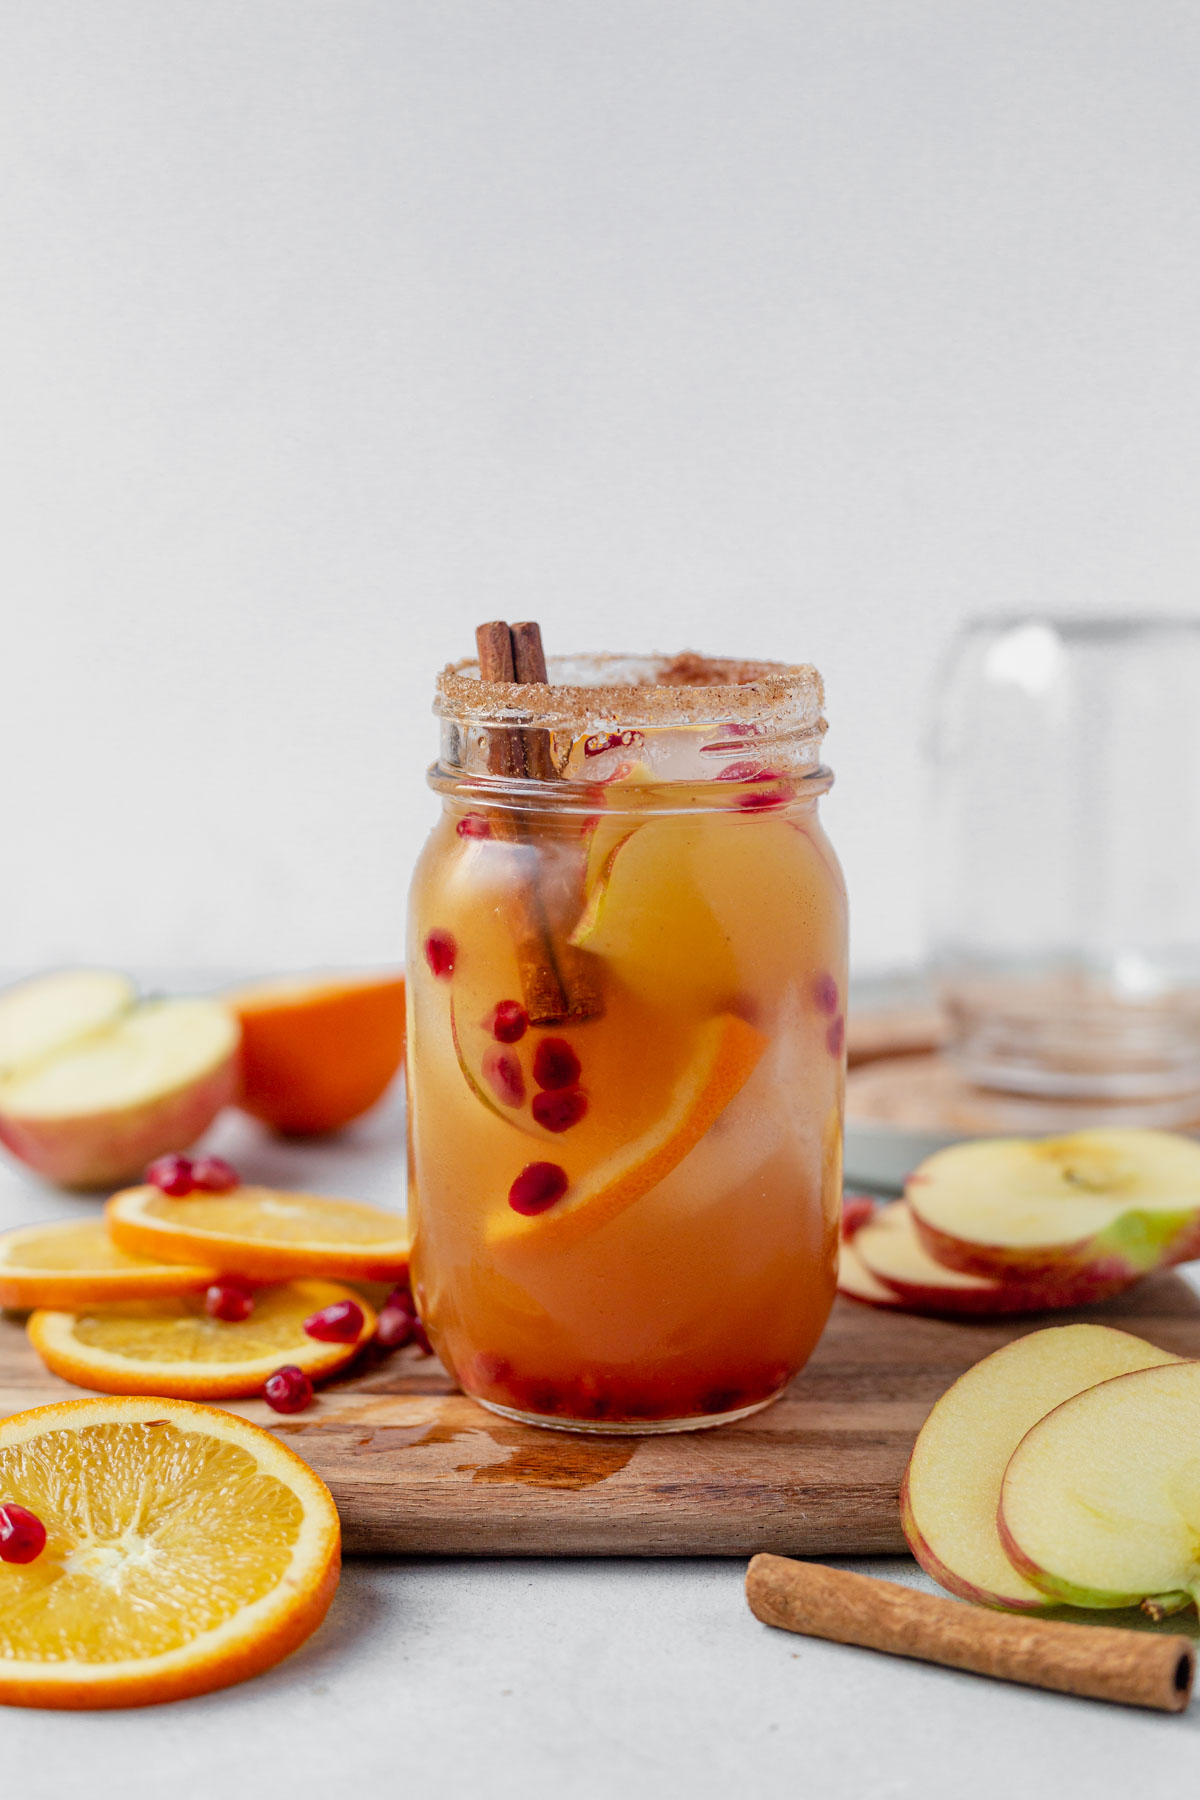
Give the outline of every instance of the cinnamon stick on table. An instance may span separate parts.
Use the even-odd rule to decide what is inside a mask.
[[[751,1609],[762,1622],[805,1635],[868,1648],[1075,1695],[1175,1712],[1187,1707],[1194,1674],[1194,1649],[1188,1637],[1061,1622],[1005,1613],[931,1595],[895,1583],[761,1553],[750,1561],[745,1586]]]
[[[545,893],[534,870],[515,889],[517,955],[526,1010],[535,1025],[585,1021],[603,1013],[602,991],[594,958],[566,942],[565,930],[555,931]],[[476,628],[476,642],[481,678],[488,682],[547,683],[547,671],[538,623],[522,622],[511,627],[504,621],[490,621]],[[556,779],[548,730],[532,728],[496,728],[490,733],[489,768],[504,779],[546,781]],[[504,834],[521,843],[533,843],[533,831],[519,813],[503,815]]]

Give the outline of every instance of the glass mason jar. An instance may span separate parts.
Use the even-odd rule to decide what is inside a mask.
[[[716,1425],[766,1406],[805,1362],[825,1326],[834,1294],[840,1199],[847,911],[841,871],[816,814],[832,775],[820,764],[822,687],[815,669],[685,657],[551,659],[548,686],[482,682],[473,662],[445,670],[437,687],[442,751],[429,776],[443,809],[414,874],[409,919],[410,1212],[415,1296],[436,1350],[467,1393],[506,1417],[573,1430],[648,1432]]]
[[[929,862],[934,948],[950,1035],[949,1050],[975,1085],[1072,1106],[1080,1123],[1098,1106],[1129,1124],[1168,1125],[1200,1117],[1200,720],[1200,623],[1184,620],[1031,616],[974,620],[961,629],[940,671],[930,742],[934,838]]]

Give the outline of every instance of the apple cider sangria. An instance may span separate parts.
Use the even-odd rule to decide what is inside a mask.
[[[643,1432],[699,1428],[742,1417],[770,1403],[805,1362],[824,1328],[835,1293],[844,1083],[846,908],[843,878],[816,811],[833,778],[818,760],[824,727],[820,676],[811,668],[687,656],[552,659],[544,684],[483,680],[475,662],[446,669],[438,683],[441,753],[429,776],[443,809],[414,875],[409,932],[410,1211],[414,1291],[433,1344],[466,1393],[509,1418],[575,1430]]]

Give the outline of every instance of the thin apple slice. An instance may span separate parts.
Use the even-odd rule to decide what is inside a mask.
[[[893,1289],[876,1279],[866,1267],[858,1253],[853,1238],[841,1240],[839,1249],[838,1292],[860,1302],[888,1310],[903,1310],[899,1297]]]
[[[128,977],[109,970],[73,969],[56,971],[29,979],[0,992],[0,1081],[27,1070],[43,1060],[116,1021],[134,1005],[137,992]]]
[[[929,1255],[916,1231],[911,1212],[904,1200],[885,1205],[854,1235],[858,1256],[871,1275],[891,1289],[906,1310],[934,1316],[1000,1317],[1089,1302],[1127,1288],[1132,1278],[1126,1275],[1114,1276],[1104,1283],[1098,1274],[1018,1277],[1000,1281],[947,1268]]]
[[[237,1092],[239,1027],[229,1010],[213,1001],[199,999],[149,1001],[124,1015],[117,1023],[0,1084],[0,1140],[24,1162],[59,1185],[80,1188],[109,1187],[136,1175],[159,1154],[183,1149],[195,1140]]]
[[[1050,1600],[1090,1608],[1121,1608],[1150,1600],[1159,1614],[1177,1610],[1183,1595],[1200,1600],[1200,1361],[1174,1361],[1103,1382],[1066,1401],[1030,1429],[1015,1448],[1004,1474],[1000,1495],[999,1534],[1007,1555],[1021,1574]]]
[[[978,1140],[949,1147],[928,1158],[909,1179],[904,1192],[921,1239],[934,1259],[948,1267],[1004,1281],[1090,1277],[1100,1291],[1111,1292],[1141,1275],[1200,1254],[1200,1143],[1174,1134],[1145,1130],[1090,1130],[1059,1138]]]
[[[950,1592],[987,1606],[1035,1612],[1051,1602],[1013,1567],[997,1530],[997,1507],[1006,1465],[1027,1431],[1055,1407],[1093,1385],[1133,1371],[1176,1363],[1179,1359],[1126,1332],[1090,1324],[1074,1324],[1044,1329],[1002,1347],[963,1374],[935,1405],[918,1436],[901,1488],[901,1522],[912,1552],[925,1571]]]
[[[541,1169],[555,1168],[563,1178],[560,1196],[548,1209],[531,1215],[517,1211],[507,1204],[493,1214],[487,1228],[488,1248],[498,1255],[557,1252],[574,1245],[620,1214],[669,1175],[700,1141],[751,1076],[766,1048],[767,1038],[735,1014],[723,1014],[705,1022],[698,1032],[691,1058],[676,1083],[665,1111],[644,1131],[598,1165],[575,1177],[558,1164],[538,1164]],[[512,1170],[514,1188],[524,1172]]]

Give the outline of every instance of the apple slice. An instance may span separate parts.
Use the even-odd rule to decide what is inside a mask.
[[[879,1209],[871,1220],[856,1232],[854,1240],[858,1256],[868,1273],[891,1289],[906,1310],[937,1316],[999,1317],[1083,1303],[1124,1290],[1133,1279],[1127,1275],[1114,1276],[1105,1284],[1098,1275],[1061,1275],[995,1280],[945,1267],[930,1256],[916,1231],[910,1209],[902,1200]]]
[[[903,1310],[898,1294],[870,1273],[856,1250],[854,1237],[840,1241],[837,1291],[857,1301],[884,1309]]]
[[[1200,1604],[1200,1362],[1175,1360],[1090,1387],[1048,1414],[1019,1441],[1003,1475],[998,1532],[1006,1552],[1018,1571],[1050,1600],[1090,1608],[1121,1608],[1148,1601],[1159,1615],[1178,1609],[1187,1595]]]
[[[204,998],[150,1001],[131,1010],[109,1027],[0,1083],[0,1141],[24,1162],[54,1182],[77,1189],[114,1185],[135,1176],[160,1153],[181,1150],[194,1141],[237,1093],[239,1027],[229,1010]]]
[[[1181,1136],[1149,1130],[1090,1130],[1059,1138],[978,1140],[952,1146],[928,1158],[909,1179],[904,1193],[923,1243],[936,1261],[965,1272],[1008,1281],[1083,1279],[1079,1291],[1111,1292],[1150,1271],[1200,1255],[1200,1144]]]
[[[901,1487],[901,1522],[912,1552],[925,1571],[952,1593],[984,1605],[1023,1611],[1041,1610],[1051,1602],[1017,1570],[1007,1556],[997,1528],[997,1507],[1006,1465],[1027,1431],[1055,1407],[1098,1382],[1180,1360],[1123,1331],[1091,1324],[1073,1324],[1044,1329],[1002,1347],[963,1374],[934,1406],[918,1436]]]
[[[27,1069],[89,1035],[112,1024],[135,1004],[136,994],[132,982],[122,974],[106,970],[78,969],[56,971],[27,980],[0,992],[0,1081]]]
[[[692,1056],[676,1083],[668,1107],[651,1126],[597,1166],[574,1178],[560,1164],[536,1163],[533,1169],[555,1172],[546,1189],[557,1193],[546,1209],[530,1213],[514,1210],[511,1202],[490,1217],[487,1232],[489,1250],[504,1256],[522,1252],[551,1253],[570,1247],[614,1218],[663,1180],[700,1141],[751,1076],[766,1047],[767,1039],[737,1015],[725,1013],[707,1021],[698,1031]],[[513,1171],[512,1195],[530,1170]]]

